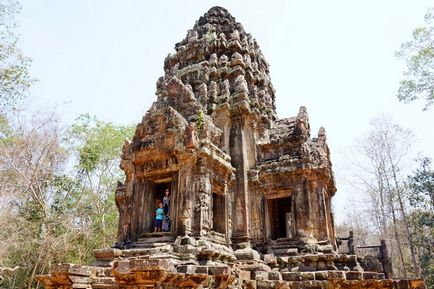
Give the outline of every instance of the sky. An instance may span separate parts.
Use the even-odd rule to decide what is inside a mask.
[[[307,106],[313,137],[321,126],[325,127],[336,177],[338,191],[334,199],[335,216],[338,223],[344,220],[356,193],[348,180],[347,173],[348,164],[347,153],[352,144],[369,129],[370,118],[382,113],[390,114],[397,123],[415,133],[413,151],[434,158],[434,108],[423,113],[423,102],[405,104],[397,101],[396,94],[405,66],[394,54],[403,42],[410,40],[413,28],[424,24],[423,17],[432,2],[419,0],[378,0],[244,1],[170,0],[164,1],[114,0],[78,0],[70,1],[48,0],[21,0],[22,10],[19,19],[20,46],[25,54],[33,59],[31,71],[38,81],[31,90],[32,106],[50,106],[58,110],[65,125],[70,123],[81,113],[90,113],[102,120],[120,124],[138,123],[155,99],[155,82],[163,73],[163,61],[168,54],[174,52],[174,45],[183,39],[196,20],[210,8],[217,5],[225,7],[257,41],[270,66],[272,82],[276,90],[277,115],[282,118],[296,115],[300,106]]]

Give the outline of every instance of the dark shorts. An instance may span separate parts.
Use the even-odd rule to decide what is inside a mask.
[[[162,219],[155,219],[155,227],[159,227],[159,229],[162,225]]]

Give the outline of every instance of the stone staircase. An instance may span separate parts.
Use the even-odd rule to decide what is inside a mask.
[[[172,233],[166,232],[160,232],[158,233],[144,233],[135,243],[135,248],[154,248],[163,246],[172,243],[175,239],[175,238]]]
[[[279,238],[279,239],[271,241],[270,249],[274,254],[276,256],[286,256],[297,255],[299,251],[300,242],[297,240],[289,238]]]

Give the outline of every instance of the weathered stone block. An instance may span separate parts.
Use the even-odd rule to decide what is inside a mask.
[[[319,261],[317,264],[317,269],[320,270],[327,270],[328,268],[328,266],[326,262],[324,261]]]
[[[317,269],[317,267],[312,264],[306,265],[300,264],[299,269],[300,272],[307,272],[316,271]]]
[[[76,276],[69,276],[69,279],[74,283],[86,284],[90,284],[92,282],[92,278],[88,277]]]
[[[275,283],[272,281],[258,280],[257,283],[257,289],[270,289],[275,288]]]
[[[239,270],[237,271],[238,277],[238,279],[242,281],[245,280],[250,280],[251,278],[251,272],[249,271],[243,270]]]
[[[252,278],[256,280],[268,280],[268,272],[262,271],[255,271],[253,272],[252,273]]]
[[[286,254],[289,256],[296,256],[298,253],[298,249],[296,248],[290,248],[286,250]]]
[[[396,280],[396,281],[394,280],[393,284],[395,289],[411,289],[410,285],[408,280]]]
[[[189,236],[185,236],[181,238],[180,243],[182,245],[196,245],[196,240],[192,237]]]
[[[264,261],[267,265],[272,266],[276,266],[277,264],[277,259],[275,255],[273,254],[265,254],[264,257]]]
[[[328,271],[329,278],[331,279],[340,280],[344,280],[345,278],[345,272],[341,271]]]
[[[363,272],[363,278],[364,280],[371,279],[378,279],[378,273],[374,272]]]
[[[177,272],[182,273],[191,274],[196,273],[197,265],[181,265],[176,267],[177,271]]]
[[[235,257],[239,260],[260,260],[260,256],[258,252],[257,251],[250,248],[247,248],[243,249],[239,249],[234,252]]]
[[[282,279],[286,281],[301,281],[302,279],[300,273],[296,272],[282,272]]]
[[[315,278],[315,277],[314,273],[310,272],[300,272],[299,275],[300,273],[301,280],[314,280]]]
[[[90,284],[73,284],[71,287],[75,289],[90,289],[92,288]]]
[[[249,280],[245,282],[245,285],[246,289],[257,289],[257,282],[254,280]]]
[[[196,273],[201,274],[208,274],[209,269],[208,266],[197,266],[196,271]]]
[[[427,288],[423,280],[419,279],[414,279],[416,280],[409,280],[410,286],[411,289],[427,289]]]
[[[225,266],[214,266],[216,267],[210,266],[209,269],[209,274],[212,275],[228,275],[229,273],[229,268]]]
[[[78,265],[71,265],[68,270],[68,273],[81,276],[90,276],[92,275],[92,271],[96,271],[94,270],[96,269],[92,270],[92,268],[91,267]]]
[[[282,280],[282,276],[280,272],[276,270],[272,270],[274,271],[268,272],[268,280],[278,280],[276,281]]]
[[[329,272],[327,271],[318,271],[314,273],[315,275],[315,280],[328,280],[329,278]]]
[[[95,258],[104,260],[108,260],[123,256],[122,255],[122,250],[121,250],[114,248],[107,248],[103,249],[98,249],[94,250],[94,254]]]
[[[347,280],[362,280],[363,278],[362,272],[354,271],[347,271],[349,272],[345,272],[345,275]]]
[[[317,250],[320,252],[326,253],[330,253],[334,252],[333,247],[333,246],[329,244],[327,245],[319,245],[317,246]]]

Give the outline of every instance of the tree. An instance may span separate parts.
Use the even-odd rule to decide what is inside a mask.
[[[425,16],[426,26],[417,28],[413,32],[413,39],[402,44],[400,50],[396,53],[399,58],[406,59],[407,69],[404,73],[405,79],[400,82],[400,86],[398,92],[398,100],[408,102],[421,98],[425,98],[425,105],[424,110],[427,110],[434,102],[434,8],[430,8]]]
[[[94,233],[100,236],[100,242],[95,242],[93,247],[107,247],[116,235],[117,223],[117,211],[114,200],[114,193],[117,183],[123,177],[119,168],[120,155],[125,139],[131,137],[134,131],[132,126],[118,126],[100,121],[88,114],[84,114],[77,118],[76,123],[71,127],[70,134],[70,143],[77,154],[78,162],[76,166],[78,172],[77,177],[80,181],[81,190],[84,192],[82,201],[92,205],[94,212],[92,221],[95,225]]]
[[[434,234],[434,171],[431,167],[431,159],[424,157],[418,158],[419,166],[409,177],[409,192],[407,196],[413,209],[410,213],[410,224],[416,247],[418,248],[418,252],[422,276],[424,278],[428,288],[434,288],[434,242],[433,238]]]
[[[0,222],[2,230],[0,232],[0,266],[8,268],[18,268],[16,273],[9,279],[5,281],[9,288],[32,288],[35,275],[45,271],[51,261],[63,260],[58,250],[66,248],[64,236],[57,230],[61,226],[66,227],[71,219],[52,212],[51,202],[56,192],[56,179],[61,175],[66,158],[65,150],[60,146],[60,137],[61,131],[55,120],[55,116],[51,114],[47,116],[41,115],[37,117],[20,118],[11,125],[8,133],[0,138],[0,180],[2,196],[1,206],[2,206]]]
[[[15,111],[16,117],[11,118],[8,129],[0,138],[0,228],[0,284],[10,288],[31,288],[38,287],[34,277],[48,271],[52,263],[64,262],[77,263],[89,263],[93,258],[93,249],[110,246],[115,242],[117,223],[117,211],[114,202],[114,191],[116,182],[122,178],[118,165],[122,146],[126,137],[132,134],[132,128],[103,122],[87,115],[81,116],[69,129],[62,129],[56,119],[55,114],[30,116],[20,111]]]
[[[366,194],[369,207],[368,209],[373,223],[379,236],[388,242],[391,249],[399,259],[391,258],[398,275],[407,276],[409,269],[413,271],[415,276],[419,275],[419,268],[414,250],[413,238],[410,232],[406,205],[404,197],[405,184],[402,170],[404,166],[403,161],[408,153],[411,142],[411,132],[393,123],[390,117],[384,115],[372,119],[371,124],[372,128],[356,147],[359,158],[354,161],[354,165],[358,169],[357,177],[361,184],[362,191]],[[410,262],[413,266],[407,266],[407,257],[405,243],[408,244]]]
[[[14,0],[0,0],[0,114],[4,122],[4,113],[19,100],[24,97],[29,87],[35,81],[30,76],[28,69],[31,61],[28,57],[25,57],[17,46],[17,42],[18,38],[16,32],[16,28],[17,26],[15,18],[21,8],[18,2]]]

